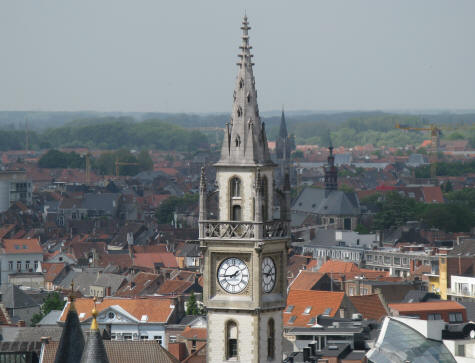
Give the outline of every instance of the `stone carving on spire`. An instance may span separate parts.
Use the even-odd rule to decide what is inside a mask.
[[[226,125],[225,133],[222,148],[221,157],[217,165],[245,165],[249,166],[262,165],[274,165],[271,159],[266,139],[264,126],[260,119],[259,114],[257,100],[257,92],[255,88],[255,81],[252,67],[254,64],[252,61],[251,47],[249,43],[249,31],[251,28],[246,16],[244,16],[241,27],[242,31],[242,39],[240,47],[239,61],[237,63],[239,68],[236,80],[236,85],[233,94],[233,105],[231,118],[232,122]]]

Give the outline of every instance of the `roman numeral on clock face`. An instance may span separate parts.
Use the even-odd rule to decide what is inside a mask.
[[[248,283],[249,279],[249,270],[247,266],[241,259],[234,257],[230,257],[221,262],[218,268],[217,274],[218,282],[222,289],[229,293],[239,293],[245,289]]]

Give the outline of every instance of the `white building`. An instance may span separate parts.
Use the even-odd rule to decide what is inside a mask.
[[[112,340],[154,340],[158,342],[167,349],[167,342],[165,338],[165,325],[175,322],[178,308],[176,299],[154,297],[140,298],[121,298],[107,297],[102,300],[96,302],[96,309],[98,313],[97,321],[101,329],[105,329],[110,332]],[[94,306],[94,302],[92,298],[80,298],[73,301],[81,324],[86,326],[90,326],[92,319],[92,310]],[[63,325],[70,307],[70,301],[65,306],[61,314],[58,323]]]
[[[28,205],[30,205],[32,201],[32,185],[31,180],[28,180],[25,171],[13,171],[8,170],[4,171],[0,171],[0,212],[3,212],[9,209],[10,205],[15,202],[20,201]]]
[[[43,251],[39,243],[38,239],[5,239],[0,242],[0,283],[5,284],[9,282],[8,276],[11,274],[26,273],[31,273],[37,271],[38,267],[43,261]]]
[[[451,278],[451,287],[448,291],[448,294],[451,298],[451,300],[462,301],[475,301],[475,277],[460,276],[452,275]]]

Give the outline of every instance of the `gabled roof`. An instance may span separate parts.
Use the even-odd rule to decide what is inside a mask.
[[[353,296],[349,296],[350,300],[358,312],[362,315],[364,319],[373,320],[379,320],[388,315],[388,311],[387,311],[378,294],[370,294],[372,295]]]
[[[174,300],[172,299],[157,298],[153,297],[141,298],[118,298],[106,297],[100,302],[96,303],[96,308],[99,314],[106,309],[113,306],[118,306],[139,321],[141,321],[143,316],[147,315],[147,322],[166,323],[168,322],[172,313],[175,309]],[[93,298],[79,298],[75,300],[75,305],[81,322],[87,321],[92,317],[91,312],[93,308]],[[70,303],[68,302],[61,316],[60,321],[64,321],[67,313],[70,307]]]
[[[322,314],[327,315],[331,317],[335,316],[341,305],[345,296],[344,292],[314,291],[316,290],[290,290],[288,295],[286,308],[283,313],[283,324],[287,327],[309,327],[310,319]],[[308,313],[304,312],[310,308]]]
[[[289,290],[311,290],[325,274],[317,272],[302,270],[289,286]]]
[[[341,190],[329,190],[307,187],[302,190],[292,207],[292,212],[300,212],[317,214],[322,215],[337,215],[358,216],[360,213],[360,204],[357,194],[352,192],[345,192]]]
[[[41,265],[45,279],[45,281],[49,282],[53,282],[60,273],[62,272],[66,265],[65,263],[54,263],[43,262]]]
[[[144,272],[138,272],[134,277],[131,283],[128,283],[120,288],[116,293],[115,296],[122,297],[132,297],[141,295],[145,291],[146,291],[149,286],[156,282],[160,279],[160,275]]]
[[[10,254],[24,254],[39,253],[43,253],[43,249],[41,247],[38,239],[4,239],[2,243],[3,247],[3,253]]]

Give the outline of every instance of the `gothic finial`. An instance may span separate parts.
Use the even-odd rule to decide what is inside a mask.
[[[99,330],[97,322],[97,316],[98,314],[96,308],[96,297],[94,297],[93,300],[93,306],[92,313],[93,319],[90,328],[91,331]]]

